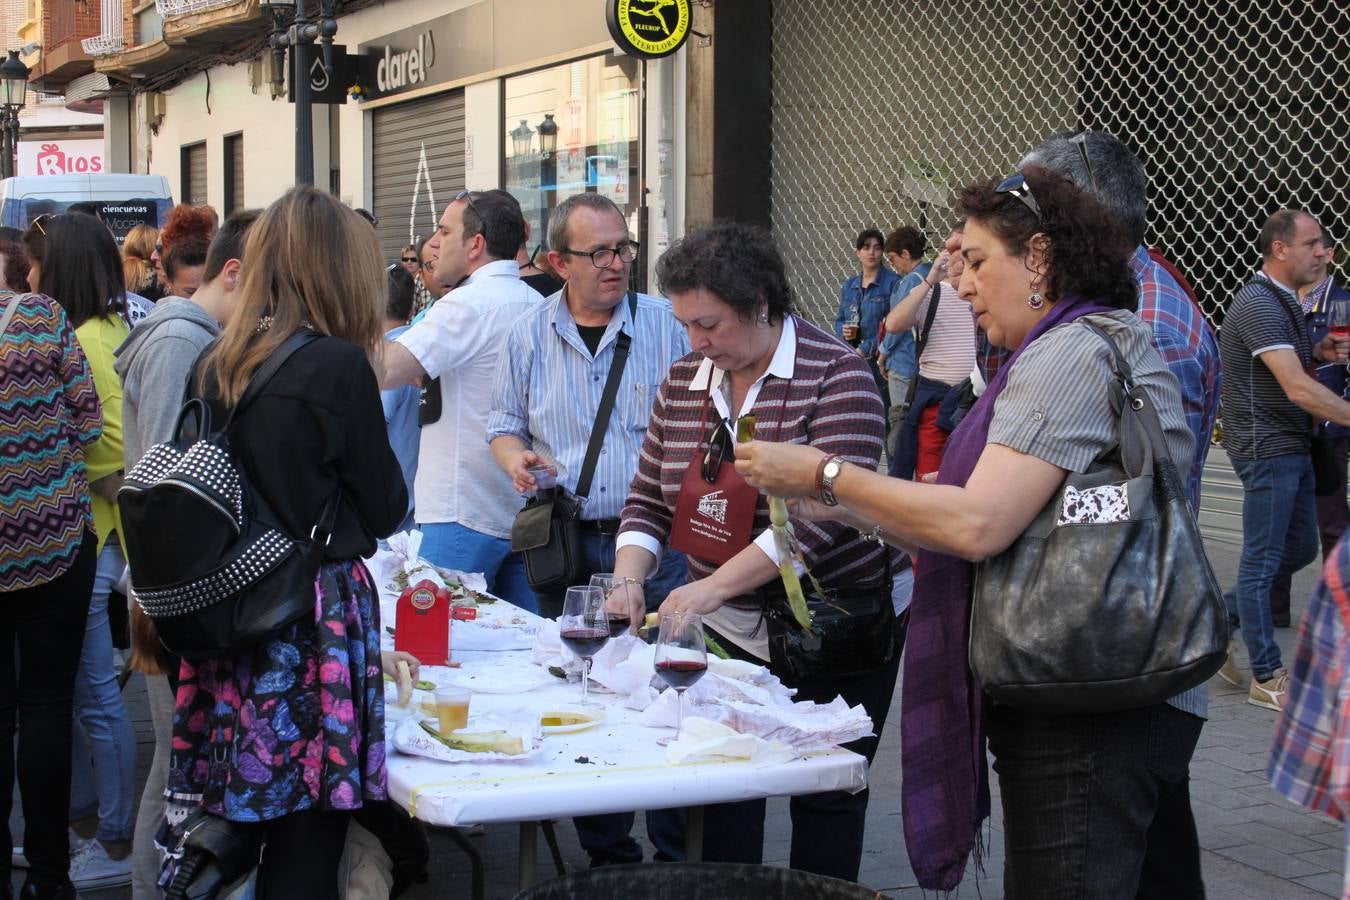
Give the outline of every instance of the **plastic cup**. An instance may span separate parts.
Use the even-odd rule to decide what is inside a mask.
[[[553,466],[546,464],[536,464],[528,467],[527,472],[536,480],[536,490],[551,490],[556,487],[557,479],[557,473]]]
[[[456,687],[442,687],[435,690],[435,702],[440,733],[446,734],[467,727],[471,695],[469,690]]]

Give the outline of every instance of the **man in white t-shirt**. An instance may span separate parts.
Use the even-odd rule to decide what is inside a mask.
[[[514,257],[524,239],[524,222],[518,203],[507,192],[496,191],[463,192],[447,207],[425,249],[435,256],[435,280],[451,291],[431,306],[425,315],[394,341],[385,343],[383,388],[435,379],[427,390],[439,404],[439,414],[423,415],[415,489],[415,516],[423,535],[420,555],[439,566],[484,574],[491,592],[516,605],[536,612],[537,600],[526,579],[522,557],[510,551],[510,527],[522,503],[509,478],[496,464],[485,438],[494,380],[510,328],[517,318],[543,298],[520,280]]]

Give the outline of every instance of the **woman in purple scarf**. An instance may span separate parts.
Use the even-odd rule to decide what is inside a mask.
[[[1032,166],[1006,180],[969,186],[962,191],[959,211],[967,217],[962,253],[966,266],[959,288],[991,342],[1015,351],[950,439],[936,485],[897,480],[845,463],[828,486],[838,506],[824,506],[821,481],[830,459],[809,446],[754,442],[736,447],[737,467],[750,483],[775,496],[799,497],[798,516],[841,520],[918,554],[902,691],[903,813],[908,854],[922,888],[951,891],[959,884],[990,807],[985,748],[986,736],[1000,781],[1006,851],[1004,886],[1008,900],[1203,896],[1194,825],[1162,835],[1149,830],[1156,811],[1185,797],[1187,768],[1202,721],[1166,704],[1123,712],[1052,718],[986,702],[967,665],[967,646],[975,564],[1008,548],[1057,492],[1069,472],[1082,472],[1117,443],[1117,421],[1109,404],[1110,350],[1079,318],[1103,328],[1123,353],[1159,413],[1171,455],[1181,470],[1189,465],[1193,438],[1185,423],[1178,384],[1152,345],[1150,329],[1135,315],[1136,289],[1127,262],[1130,246],[1114,221],[1091,196],[1051,171]]]

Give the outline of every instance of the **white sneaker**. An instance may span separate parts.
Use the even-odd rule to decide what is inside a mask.
[[[70,878],[77,891],[93,890],[130,884],[132,873],[132,860],[130,855],[120,860],[110,859],[99,840],[93,840],[86,845],[72,861],[70,869]]]
[[[89,841],[79,836],[72,828],[69,832],[69,839],[70,855],[73,860],[84,848]],[[25,869],[30,868],[23,846],[15,845],[12,850],[11,861],[11,867]]]

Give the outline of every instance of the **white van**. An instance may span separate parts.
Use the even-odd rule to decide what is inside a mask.
[[[166,177],[160,175],[138,174],[99,173],[88,174],[21,176],[0,180],[0,225],[26,229],[34,219],[44,214],[64,212],[72,203],[87,202],[94,205],[99,216],[112,232],[120,246],[126,234],[135,226],[144,223],[160,228],[173,204]]]

